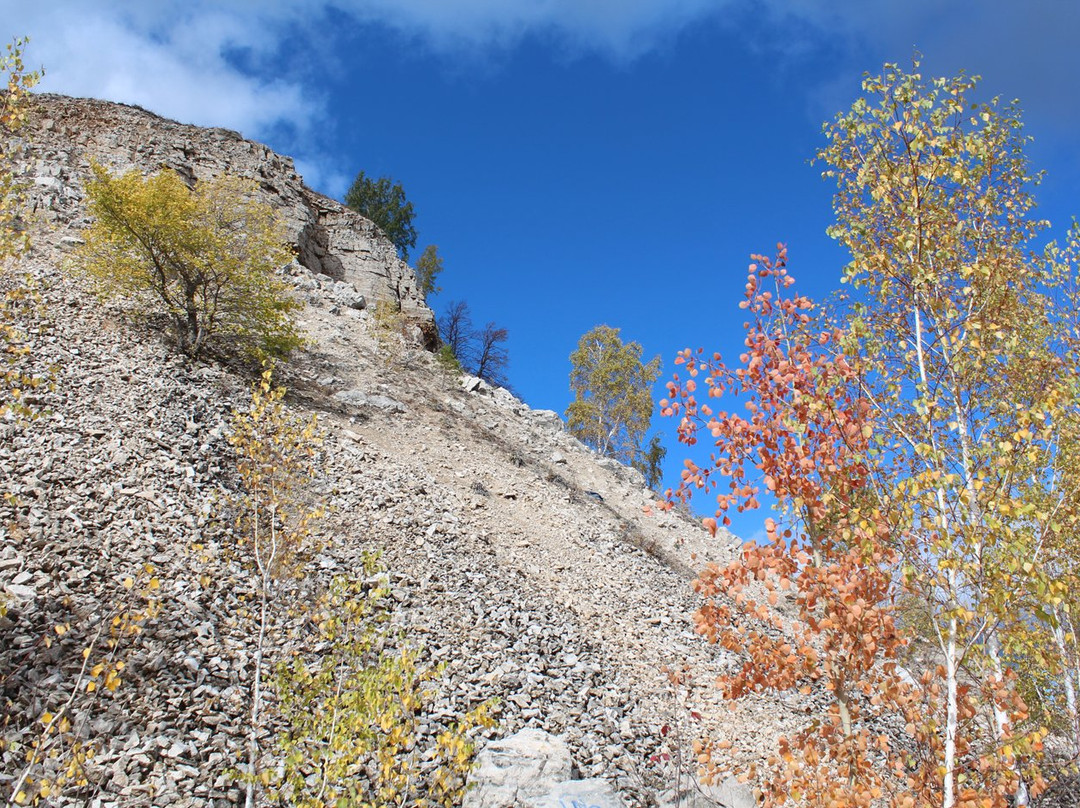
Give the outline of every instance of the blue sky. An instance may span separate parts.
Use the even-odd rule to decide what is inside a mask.
[[[358,170],[399,179],[417,210],[418,248],[436,242],[445,261],[443,293],[430,301],[438,312],[452,299],[467,300],[478,325],[491,319],[510,330],[511,384],[531,406],[563,411],[568,403],[568,357],[580,335],[599,322],[620,328],[671,369],[676,350],[701,345],[735,357],[741,348],[739,301],[749,255],[786,241],[799,287],[821,297],[834,287],[845,257],[823,232],[831,220],[831,188],[808,161],[823,142],[820,125],[855,100],[862,73],[922,51],[925,74],[981,73],[985,93],[1021,99],[1033,166],[1048,173],[1037,197],[1058,235],[1080,209],[1080,92],[1080,5],[1071,0],[544,0],[194,0],[185,3],[0,0],[9,36],[30,35],[29,63],[48,70],[40,89],[134,103],[184,122],[230,127],[292,156],[312,187],[339,199]],[[657,418],[656,427],[669,436],[668,483],[675,482],[684,452],[670,440],[675,425]],[[765,514],[737,519],[737,533],[754,536]]]

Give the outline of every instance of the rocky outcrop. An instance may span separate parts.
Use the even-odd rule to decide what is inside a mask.
[[[261,197],[280,211],[300,264],[312,273],[351,286],[357,300],[387,300],[399,303],[406,317],[418,330],[423,344],[430,350],[438,345],[434,317],[417,288],[416,276],[374,224],[338,203],[305,187],[291,160],[230,130],[201,128],[170,121],[137,107],[99,101],[44,94],[34,96],[35,109],[21,136],[27,147],[15,169],[18,177],[28,185],[29,214],[50,227],[42,234],[58,243],[65,238],[77,237],[82,221],[83,188],[92,159],[114,172],[176,170],[188,183],[225,173],[254,180]]]
[[[463,808],[499,808],[521,804],[530,804],[548,793],[559,784],[571,779],[573,765],[570,750],[564,742],[541,730],[528,728],[502,740],[491,742],[478,756],[476,769],[470,777],[471,788],[464,801]]]

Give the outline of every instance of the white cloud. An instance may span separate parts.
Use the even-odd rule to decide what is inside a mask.
[[[137,104],[179,121],[237,129],[249,136],[258,136],[282,125],[302,132],[319,110],[298,82],[285,77],[250,75],[238,69],[225,58],[230,49],[264,55],[280,41],[274,16],[244,19],[234,13],[202,12],[196,3],[183,13],[166,4],[146,3],[71,2],[55,1],[48,3],[14,2],[2,12],[11,30],[32,37],[28,55],[30,65],[45,64],[47,74],[39,89]]]
[[[13,35],[30,34],[29,64],[45,64],[48,73],[40,89],[134,103],[179,121],[232,128],[294,154],[311,173],[336,187],[342,183],[320,154],[319,128],[328,118],[317,76],[348,69],[347,55],[336,47],[351,21],[398,32],[411,46],[467,62],[488,51],[510,49],[527,37],[538,37],[569,56],[598,53],[620,64],[672,43],[679,32],[710,19],[728,23],[790,70],[807,54],[830,52],[838,58],[833,82],[823,76],[817,92],[829,112],[857,89],[856,70],[877,68],[883,60],[907,61],[916,45],[926,53],[929,71],[947,73],[963,68],[986,74],[986,86],[1021,97],[1033,112],[1046,112],[1063,131],[1072,131],[1080,117],[1080,98],[1070,86],[1080,67],[1080,50],[1073,47],[1080,11],[1059,0],[1028,0],[1020,10],[1013,0],[986,0],[974,16],[965,0],[910,0],[904,4],[863,0],[0,0],[0,15]]]
[[[511,47],[527,34],[546,35],[575,50],[600,52],[618,61],[631,59],[652,49],[692,21],[725,8],[737,0],[518,0],[374,0],[340,0],[335,4],[362,21],[379,22],[408,34],[417,35],[440,51],[458,50],[464,47]]]
[[[330,11],[360,23],[379,24],[442,53],[456,55],[481,49],[511,47],[529,33],[547,37],[574,51],[598,51],[618,60],[630,59],[657,46],[689,22],[736,0],[324,0],[320,2],[235,0],[47,0],[0,0],[0,11],[13,34],[32,36],[30,58],[48,67],[42,90],[98,97],[140,105],[185,122],[225,126],[255,137],[281,125],[303,131],[322,108],[311,99],[299,69],[278,77],[270,69],[290,65],[315,67],[334,58],[335,30],[323,26]],[[302,43],[300,51],[279,59],[281,48],[288,37]]]
[[[326,20],[377,24],[449,56],[510,47],[532,34],[573,53],[599,52],[617,61],[626,61],[670,42],[678,32],[706,19],[725,20],[757,39],[780,59],[824,47],[861,52],[863,56],[905,61],[916,46],[948,63],[1005,63],[1020,81],[1060,87],[1076,74],[1054,68],[1077,66],[1077,50],[1069,46],[1080,29],[1080,7],[1057,0],[1028,0],[1020,10],[1013,0],[983,0],[979,14],[972,14],[967,0],[909,0],[903,4],[857,0],[308,0],[0,0],[0,11],[12,32],[34,36],[32,56],[49,66],[45,89],[102,96],[146,105],[164,114],[192,122],[215,123],[254,133],[284,124],[301,130],[321,107],[309,97],[299,69],[282,76],[271,75],[270,66],[305,64],[316,69],[336,58],[337,29]],[[288,59],[276,58],[287,39],[295,49]]]

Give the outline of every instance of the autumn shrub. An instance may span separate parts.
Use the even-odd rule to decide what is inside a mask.
[[[237,775],[246,785],[246,805],[255,805],[260,791],[283,804],[308,808],[397,805],[459,805],[472,759],[471,729],[491,726],[490,705],[483,704],[455,720],[424,750],[420,745],[420,725],[435,695],[429,686],[442,669],[420,665],[418,652],[386,629],[388,587],[370,582],[385,579],[374,557],[368,557],[356,576],[335,578],[310,608],[307,621],[318,629],[317,651],[276,662],[272,697],[266,686],[272,630],[280,614],[285,580],[303,577],[306,561],[317,546],[311,528],[327,506],[320,498],[307,496],[321,440],[315,420],[303,420],[286,408],[283,388],[274,388],[269,368],[253,389],[251,407],[235,414],[231,441],[236,451],[242,487],[234,501],[257,596],[254,666],[250,698],[246,768]],[[281,727],[272,749],[264,749],[259,741],[268,725]]]
[[[43,378],[30,369],[31,345],[24,323],[38,318],[40,302],[32,279],[13,264],[29,247],[29,237],[20,219],[22,204],[22,187],[12,171],[17,147],[15,137],[24,124],[30,109],[30,91],[40,79],[42,73],[25,71],[22,54],[28,40],[18,39],[7,45],[6,51],[0,58],[0,73],[6,80],[6,92],[0,95],[0,225],[0,420],[10,417],[25,419],[33,414],[26,402],[27,393],[43,383]]]
[[[99,165],[92,164],[93,179],[87,184],[88,208],[95,220],[85,233],[86,244],[79,250],[78,261],[103,298],[122,298],[133,315],[143,318],[163,318],[182,352],[195,359],[210,349],[254,359],[285,355],[303,342],[290,313],[301,306],[277,271],[291,259],[281,221],[271,206],[256,200],[254,183],[227,175],[200,182],[190,190],[176,173],[167,169],[145,178],[137,170],[115,178]]]
[[[420,727],[436,693],[430,686],[442,669],[419,664],[418,652],[404,643],[395,644],[385,623],[388,587],[379,582],[388,581],[372,556],[366,558],[363,579],[335,578],[310,615],[319,632],[319,654],[307,657],[299,655],[277,667],[276,686],[284,728],[276,741],[281,773],[271,792],[281,803],[312,808],[413,805],[445,807],[460,805],[473,761],[474,746],[468,734],[475,728],[492,726],[491,705],[485,702],[449,724],[425,746]]]
[[[713,532],[731,509],[755,508],[764,489],[775,499],[780,518],[765,519],[766,542],[746,544],[739,559],[727,565],[709,564],[694,585],[704,599],[694,618],[697,631],[738,658],[735,668],[717,680],[726,699],[740,699],[771,691],[812,699],[819,705],[805,725],[779,739],[777,750],[749,774],[757,779],[767,807],[786,805],[851,808],[887,805],[896,808],[1004,808],[1026,782],[1036,792],[1042,781],[1027,759],[1039,749],[1041,732],[1013,732],[1028,716],[1015,691],[1015,674],[974,676],[978,668],[931,664],[913,678],[902,674],[898,664],[909,640],[898,622],[900,595],[918,596],[899,538],[908,534],[901,490],[886,488],[876,476],[874,447],[883,417],[861,384],[860,368],[848,351],[845,332],[818,319],[814,302],[793,292],[783,247],[774,259],[756,255],[747,278],[743,308],[748,310],[746,350],[735,367],[727,367],[719,356],[684,350],[662,408],[667,415],[680,415],[680,439],[690,444],[705,430],[718,448],[706,468],[688,460],[680,492],[716,491],[717,512],[704,523]],[[706,772],[714,774],[731,761],[729,744],[704,741],[697,748]],[[728,394],[743,399],[746,414],[716,410],[714,400]],[[995,720],[1000,712],[1005,735],[995,738]]]
[[[159,581],[152,566],[147,565],[136,574],[127,577],[101,598],[104,608],[90,618],[74,612],[71,619],[52,623],[39,641],[37,651],[50,659],[50,674],[43,678],[38,671],[24,670],[35,664],[24,654],[0,644],[0,668],[5,686],[0,737],[0,759],[10,765],[11,778],[3,794],[8,806],[51,804],[62,794],[69,796],[91,792],[94,759],[105,739],[95,738],[92,725],[122,684],[128,655],[145,625],[160,613]],[[32,721],[25,721],[18,708],[30,703],[35,706]],[[16,619],[19,632],[28,629]]]

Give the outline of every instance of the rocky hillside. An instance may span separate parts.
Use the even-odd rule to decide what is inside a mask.
[[[0,504],[0,582],[10,607],[0,624],[0,664],[4,700],[12,705],[0,728],[0,794],[7,795],[48,718],[70,699],[68,740],[96,750],[77,780],[46,802],[108,806],[222,806],[238,804],[242,790],[228,773],[243,761],[253,664],[255,583],[225,503],[237,484],[228,436],[233,411],[247,404],[252,378],[222,366],[185,364],[155,335],[95,301],[69,266],[84,225],[83,188],[91,158],[113,170],[170,168],[196,180],[224,172],[257,179],[262,196],[282,212],[299,257],[287,271],[306,305],[299,317],[312,343],[277,371],[298,414],[316,413],[323,438],[310,496],[329,507],[317,530],[320,547],[300,576],[287,582],[270,643],[277,659],[307,648],[303,610],[334,575],[356,575],[366,551],[380,551],[394,589],[395,619],[428,660],[446,664],[440,697],[424,731],[432,733],[451,715],[496,696],[498,725],[479,740],[484,744],[532,727],[563,738],[574,778],[604,778],[616,804],[652,805],[677,782],[676,765],[699,730],[737,739],[750,757],[761,752],[784,723],[776,705],[716,706],[709,684],[723,659],[690,631],[692,571],[708,559],[729,558],[738,544],[731,537],[712,539],[692,521],[676,514],[645,515],[653,496],[637,472],[599,457],[566,434],[556,412],[533,410],[504,390],[446,375],[429,352],[435,337],[432,314],[417,293],[414,274],[371,223],[304,186],[290,159],[228,131],[185,126],[126,105],[39,95],[19,173],[28,184],[34,249],[23,266],[38,280],[44,319],[27,318],[35,367],[53,383],[35,393],[37,421],[0,424],[0,472],[16,499]],[[138,635],[117,634],[113,618],[145,608],[144,594],[161,601]],[[371,313],[377,300],[401,302],[405,327],[388,334]],[[81,650],[91,644],[105,661],[101,686],[87,693]],[[686,663],[695,671],[695,684],[676,692],[663,671]],[[683,703],[696,705],[702,724],[689,727]],[[125,664],[111,690],[104,679],[117,660]]]

